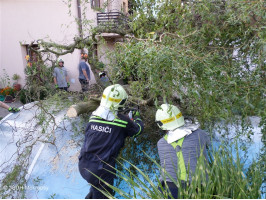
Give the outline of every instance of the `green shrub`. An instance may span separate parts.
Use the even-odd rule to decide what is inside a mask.
[[[20,94],[21,102],[26,103],[34,101],[43,100],[50,95],[54,94],[53,81],[53,73],[52,75],[53,68],[47,66],[41,61],[34,63],[29,67],[25,68],[26,80],[26,84],[25,89]]]

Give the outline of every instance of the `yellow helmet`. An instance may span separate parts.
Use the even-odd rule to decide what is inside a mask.
[[[176,106],[168,104],[162,104],[156,113],[156,122],[159,127],[163,130],[173,130],[184,125],[185,124],[184,119],[181,112]]]
[[[104,106],[103,107],[115,110],[119,110],[119,108],[123,108],[125,104],[128,97],[128,96],[125,90],[121,85],[117,84],[109,86],[104,90],[104,91],[102,96],[100,106]]]

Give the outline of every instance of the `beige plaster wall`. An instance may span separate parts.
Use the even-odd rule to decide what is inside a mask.
[[[66,0],[0,0],[0,77],[3,77],[4,68],[10,78],[16,73],[22,77],[19,82],[23,85],[25,82],[24,70],[26,66],[26,62],[25,58],[26,54],[26,48],[23,44],[28,44],[39,39],[51,40],[63,44],[69,44],[73,42],[73,38],[79,35],[77,24],[75,22],[75,18],[77,18],[77,1],[72,1],[71,12],[71,17],[69,14],[69,9]],[[80,50],[75,50],[72,54],[68,54],[61,57],[65,62],[65,67],[67,68],[71,84],[70,90],[78,91],[81,89],[78,78],[78,66],[80,59]],[[99,11],[92,10],[89,3],[85,5],[81,4],[82,13],[85,13],[86,20],[92,24],[82,27],[88,35],[91,26],[97,25],[96,20],[96,13]],[[105,45],[99,45],[98,55],[104,63],[108,64],[108,60],[105,56],[105,51],[113,48],[113,43],[109,41]],[[127,0],[113,0],[109,0],[111,11],[121,11],[122,2],[125,1],[127,6]],[[92,79],[91,83],[96,83],[93,74],[91,73]]]
[[[2,71],[1,73],[2,69],[1,71],[2,68],[1,68],[2,56],[2,50],[1,45],[2,47],[2,41],[1,43],[2,39],[2,30],[1,32],[2,28],[2,22],[1,24],[2,20],[2,13],[1,15],[2,11],[2,4],[0,0],[0,70],[1,70],[0,73],[0,77],[1,79],[1,75]],[[0,83],[0,89],[1,87],[1,81]]]
[[[78,28],[75,22],[75,17],[77,17],[77,10],[76,1],[73,1],[71,9],[71,17],[68,13],[68,7],[63,0],[0,0],[0,76],[3,76],[3,68],[11,78],[15,72],[23,78],[20,81],[21,85],[25,83],[24,69],[26,65],[25,57],[26,53],[26,48],[20,43],[28,44],[35,40],[40,39],[51,40],[63,44],[69,44],[73,42],[73,38],[78,35]],[[73,53],[61,57],[65,60],[65,65],[68,70],[71,83],[71,90],[80,90],[80,85],[78,79],[78,64],[80,60],[80,53],[78,49]],[[95,18],[95,12],[89,12],[87,16],[89,20]]]

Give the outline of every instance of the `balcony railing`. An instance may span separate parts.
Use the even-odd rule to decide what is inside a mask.
[[[109,29],[126,28],[128,28],[128,19],[123,13],[117,12],[109,12],[105,13],[97,13],[97,25],[104,28]]]

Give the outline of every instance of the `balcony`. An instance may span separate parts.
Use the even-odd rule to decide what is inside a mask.
[[[108,12],[106,13],[97,13],[97,27],[102,37],[118,38],[123,37],[120,35],[125,35],[127,29],[128,30],[129,29],[128,22],[128,18],[125,14],[118,12]]]

